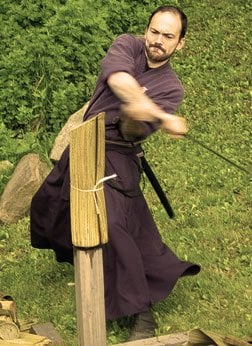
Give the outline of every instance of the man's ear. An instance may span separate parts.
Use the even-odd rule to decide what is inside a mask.
[[[183,38],[185,37],[181,38],[177,45],[176,50],[179,50],[183,48],[185,44],[185,38]]]

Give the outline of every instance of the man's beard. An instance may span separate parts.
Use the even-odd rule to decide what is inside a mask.
[[[170,54],[166,54],[165,55],[165,50],[160,46],[156,44],[153,44],[148,47],[145,45],[146,54],[149,61],[153,63],[157,63],[165,61],[169,59],[173,54],[175,50],[171,53]],[[150,49],[152,48],[159,48],[164,54],[160,55],[157,54]]]

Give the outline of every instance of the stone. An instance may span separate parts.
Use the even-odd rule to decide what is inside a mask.
[[[50,159],[55,162],[59,160],[64,150],[67,146],[69,144],[70,138],[70,131],[77,127],[78,126],[83,122],[83,116],[87,109],[88,105],[88,103],[86,103],[82,108],[70,116],[68,120],[63,127],[59,133],[56,138],[52,149],[50,153]]]
[[[30,207],[31,200],[33,196],[40,186],[43,181],[50,171],[50,167],[44,162],[40,159],[38,154],[31,153],[26,155],[20,160],[15,169],[4,190],[0,200],[0,221],[6,223],[14,223],[28,214]]]
[[[57,331],[54,327],[54,325],[50,322],[45,322],[47,323],[34,324],[31,328],[30,333],[38,335],[43,336],[52,341],[52,345],[55,346],[66,346],[66,344]]]

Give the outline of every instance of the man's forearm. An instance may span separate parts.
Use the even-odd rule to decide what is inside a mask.
[[[122,108],[127,114],[127,111],[135,113],[136,118],[137,120],[138,114],[142,121],[162,121],[165,117],[164,116],[165,112],[159,107],[146,95],[145,96],[144,90],[134,78],[129,74],[125,72],[118,72],[111,75],[108,79],[108,84],[113,92],[124,104]]]
[[[141,97],[144,92],[142,88],[136,80],[136,79],[129,74],[125,72],[116,72],[109,76],[108,81],[107,81],[110,88],[113,92],[122,102],[126,103],[135,102]]]
[[[109,76],[107,83],[113,92],[122,102],[121,111],[128,117],[136,121],[159,122],[161,127],[171,134],[175,135],[179,134],[183,134],[187,132],[187,129],[185,119],[165,112],[157,105],[145,94],[143,89],[135,79],[129,74],[125,72],[116,72]]]

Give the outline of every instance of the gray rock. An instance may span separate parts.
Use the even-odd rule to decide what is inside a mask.
[[[29,211],[30,207],[31,200],[33,196],[40,186],[42,182],[48,174],[50,170],[49,166],[39,158],[39,155],[35,154],[27,154],[20,160],[15,169],[10,179],[5,188],[0,200],[0,221],[7,223],[15,223],[21,218],[27,215]]]
[[[68,120],[64,126],[61,130],[56,138],[52,149],[50,155],[50,159],[53,161],[58,161],[60,158],[62,153],[69,143],[70,137],[70,131],[74,129],[75,127],[80,125],[83,121],[83,116],[88,106],[87,102],[82,108],[70,116]]]

